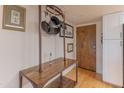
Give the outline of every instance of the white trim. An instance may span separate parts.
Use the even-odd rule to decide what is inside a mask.
[[[6,24],[5,26],[10,27],[19,28],[24,29],[24,27],[16,26]]]
[[[90,25],[95,24],[96,24],[100,21],[94,21],[96,22],[84,23],[85,24],[76,25],[76,28],[82,26]]]

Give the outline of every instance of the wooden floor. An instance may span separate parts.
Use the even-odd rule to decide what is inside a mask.
[[[79,88],[111,88],[114,86],[104,83],[103,81],[102,83],[101,76],[102,75],[97,74],[94,72],[79,68],[78,69],[78,82],[76,86],[74,87]],[[75,70],[73,70],[66,76],[72,79],[75,79]]]

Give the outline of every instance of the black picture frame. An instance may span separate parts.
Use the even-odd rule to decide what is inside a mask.
[[[65,32],[65,37],[68,38],[73,38],[74,36],[74,27],[72,25],[65,23],[66,27]],[[59,37],[64,37],[64,33],[62,28],[59,35],[61,36]]]

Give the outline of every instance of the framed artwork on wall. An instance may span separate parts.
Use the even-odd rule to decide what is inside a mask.
[[[68,53],[73,52],[73,43],[67,43],[67,51]]]
[[[74,29],[73,26],[69,25],[70,24],[65,23],[66,27],[65,32],[65,37],[68,38],[73,38],[74,33]],[[63,29],[61,29],[60,33],[60,37],[63,37],[64,35]]]
[[[14,5],[4,5],[3,8],[3,21],[2,28],[4,29],[18,31],[23,31],[24,32],[25,31],[25,27],[26,15],[26,9],[22,7]]]

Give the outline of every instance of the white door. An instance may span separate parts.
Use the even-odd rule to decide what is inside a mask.
[[[103,39],[122,39],[123,35],[122,31],[123,29],[122,30],[123,22],[123,13],[117,13],[115,14],[111,14],[103,16]]]
[[[123,46],[122,41],[118,40],[104,40],[103,43],[103,81],[110,82],[108,83],[114,84],[119,86],[123,86],[123,48],[122,48]]]

